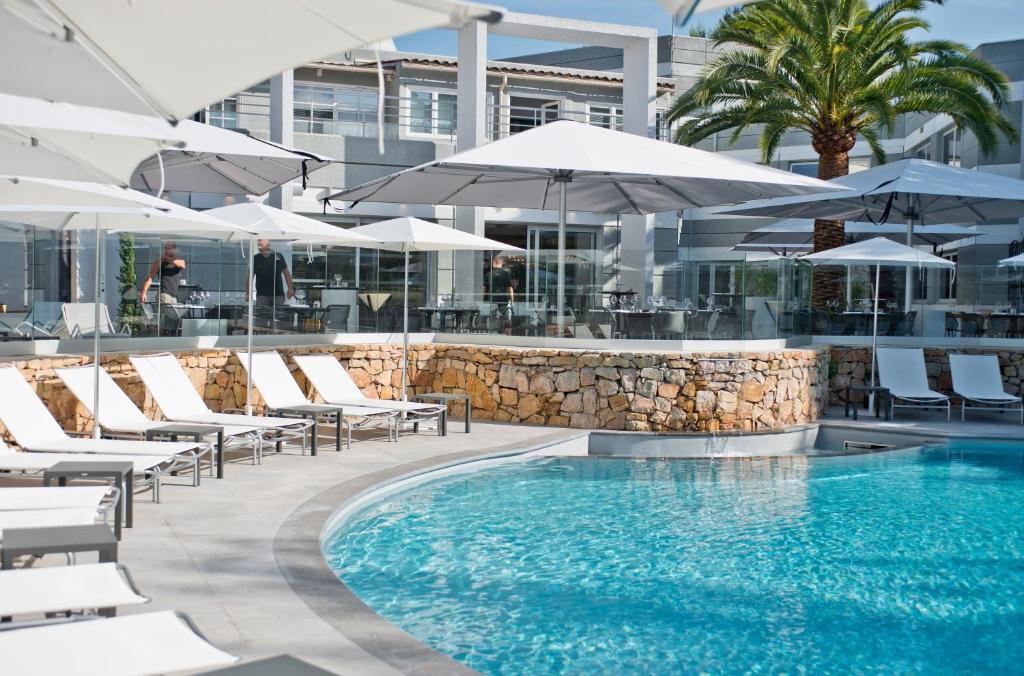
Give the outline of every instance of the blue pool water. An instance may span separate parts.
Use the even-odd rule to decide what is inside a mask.
[[[865,673],[1021,673],[1024,669],[1024,448],[973,445],[968,448],[928,448],[848,457],[652,461],[576,458],[513,463],[425,482],[371,505],[325,539],[324,553],[333,570],[371,608],[410,634],[483,673]]]

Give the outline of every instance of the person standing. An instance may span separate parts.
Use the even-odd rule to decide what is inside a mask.
[[[186,266],[185,260],[178,258],[175,242],[168,240],[163,242],[163,249],[161,257],[152,263],[150,271],[143,284],[140,295],[140,302],[146,302],[148,292],[155,278],[159,280],[159,303],[165,306],[173,305],[178,303],[177,292],[182,280],[182,273]]]
[[[270,241],[266,239],[257,240],[258,252],[254,255],[253,268],[255,287],[255,306],[272,307],[283,306],[288,298],[294,297],[294,289],[293,280],[284,257],[281,253],[273,252],[270,247]],[[250,291],[253,279],[247,287],[247,293]]]
[[[494,304],[494,315],[500,318],[507,333],[512,328],[512,304],[514,300],[514,290],[512,276],[504,267],[504,258],[500,256],[495,256],[492,261],[490,270],[487,275],[487,288],[490,302]]]

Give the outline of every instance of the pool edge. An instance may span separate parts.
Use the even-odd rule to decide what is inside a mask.
[[[386,620],[361,601],[329,568],[321,553],[321,538],[326,524],[347,506],[394,483],[471,462],[521,455],[587,435],[583,430],[559,430],[527,444],[497,446],[477,451],[460,452],[407,463],[354,478],[313,495],[289,515],[273,537],[273,555],[280,573],[291,589],[313,612],[340,634],[377,659],[406,674],[471,674],[476,672],[408,634]]]

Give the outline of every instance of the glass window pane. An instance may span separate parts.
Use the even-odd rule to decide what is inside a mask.
[[[451,94],[437,94],[437,100],[438,112],[437,133],[443,135],[453,135],[456,126],[457,108],[456,101],[457,97]]]
[[[410,119],[410,131],[416,133],[431,134],[433,127],[432,119],[433,103],[433,95],[429,92],[410,91],[409,103]]]

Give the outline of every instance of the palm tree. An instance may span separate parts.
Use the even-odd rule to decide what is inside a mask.
[[[818,177],[826,180],[849,174],[849,153],[860,139],[867,143],[879,163],[887,158],[879,136],[893,131],[899,115],[917,112],[948,114],[957,127],[974,134],[983,153],[994,151],[1000,134],[1014,141],[1018,132],[1000,110],[1010,90],[1006,77],[989,63],[971,54],[966,45],[948,40],[910,40],[910,31],[930,29],[922,14],[929,4],[943,5],[946,0],[886,0],[872,9],[866,0],[765,0],[736,10],[724,17],[711,36],[717,46],[727,47],[708,66],[692,88],[677,98],[669,112],[670,121],[684,120],[675,133],[675,142],[690,145],[717,133],[732,129],[732,142],[753,125],[760,125],[759,147],[764,162],[770,162],[788,131],[806,131],[819,158]],[[819,219],[815,224],[814,247],[817,252],[844,244],[843,222]],[[819,308],[838,295],[837,272],[816,268],[813,305]]]

